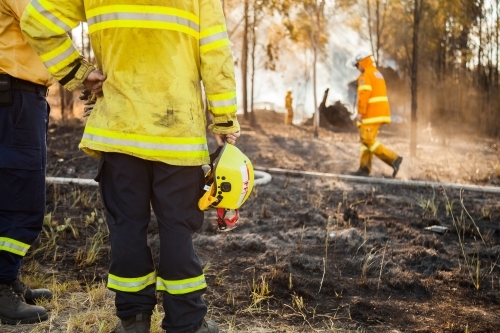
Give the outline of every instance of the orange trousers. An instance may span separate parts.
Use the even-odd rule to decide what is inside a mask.
[[[392,167],[399,155],[382,145],[377,139],[378,132],[381,124],[361,124],[358,128],[359,133],[361,142],[361,150],[360,165],[359,169],[365,171],[369,173],[371,172],[373,155],[377,156],[380,159],[387,164]]]
[[[287,111],[285,117],[285,124],[292,124],[293,120],[293,109],[291,107],[287,107]]]

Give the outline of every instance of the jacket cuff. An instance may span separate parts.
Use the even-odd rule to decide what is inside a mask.
[[[232,113],[234,114],[218,115],[213,117],[213,123],[208,127],[213,133],[218,134],[229,134],[241,131],[240,130],[240,126],[237,119],[236,114]]]
[[[72,70],[62,79],[59,82],[63,87],[70,91],[74,90],[83,83],[83,82],[93,70],[96,70],[96,67],[83,58],[81,57],[76,63]]]

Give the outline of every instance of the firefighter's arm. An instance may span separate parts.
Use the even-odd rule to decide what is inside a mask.
[[[235,74],[232,53],[229,43],[229,39],[227,34],[225,21],[220,0],[200,0],[200,50],[201,74],[208,102],[208,108],[213,117],[213,122],[209,127],[215,134],[222,135],[226,135],[236,133],[240,131],[240,127],[236,115],[237,108]]]
[[[4,9],[9,12],[7,14],[11,15],[13,17],[18,21],[20,21],[22,15],[24,10],[28,4],[29,4],[30,0],[3,0],[2,2],[4,3],[5,7]]]
[[[358,82],[358,113],[362,118],[366,113],[369,99],[370,99],[372,92],[372,86],[371,81],[367,75],[363,75],[359,77]]]
[[[62,86],[69,90],[73,90],[82,83],[95,68],[80,55],[68,35],[68,32],[78,26],[80,22],[86,20],[83,1],[79,0],[32,0],[26,8],[21,18],[21,28],[23,33],[32,47],[38,54],[50,73],[57,79]]]

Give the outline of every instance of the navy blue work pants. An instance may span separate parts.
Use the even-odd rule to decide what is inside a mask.
[[[46,149],[48,122],[50,109],[45,96],[40,92],[13,90],[13,103],[9,106],[0,106],[0,284],[10,284],[17,279],[24,255],[14,253],[30,246],[38,236],[42,227],[45,209],[45,184],[46,162]],[[20,248],[15,244],[21,244]]]
[[[151,206],[158,220],[160,244],[160,260],[157,275],[165,280],[180,280],[203,275],[201,264],[194,250],[191,235],[202,227],[204,215],[197,204],[203,190],[204,178],[201,166],[177,166],[146,160],[120,153],[102,153],[97,179],[99,183],[101,195],[106,211],[106,220],[110,232],[111,252],[111,261],[109,273],[115,276],[125,278],[143,277],[155,271],[151,250],[147,242],[147,232],[151,217]],[[178,295],[163,292],[163,305],[165,313],[162,326],[168,333],[194,332],[200,325],[207,311],[207,307],[201,297],[205,289]],[[155,284],[151,284],[142,290],[131,292],[116,290],[115,303],[118,317],[125,318],[142,313],[151,314],[157,302]]]

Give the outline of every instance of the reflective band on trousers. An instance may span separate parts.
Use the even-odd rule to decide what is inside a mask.
[[[0,237],[0,250],[6,251],[9,252],[16,254],[20,256],[25,256],[25,255],[30,247],[30,245],[21,242],[10,238],[4,237]]]
[[[373,97],[368,100],[369,105],[371,103],[385,102],[388,102],[388,97],[386,96],[383,96],[379,97]]]
[[[199,276],[194,278],[179,280],[165,280],[159,277],[157,279],[156,285],[158,291],[165,291],[171,294],[176,294],[176,295],[189,293],[206,288],[207,286],[204,275]]]
[[[148,286],[155,283],[156,277],[155,271],[145,276],[134,278],[125,278],[116,276],[112,274],[108,274],[108,278],[107,287],[113,289],[125,292],[136,292],[142,290]]]

